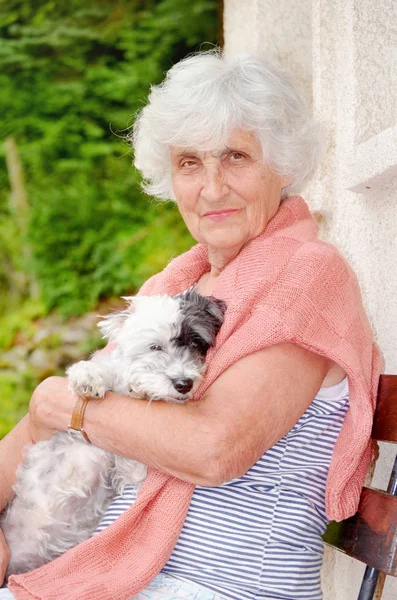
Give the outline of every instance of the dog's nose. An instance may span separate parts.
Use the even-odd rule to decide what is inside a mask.
[[[173,380],[173,385],[174,387],[179,393],[184,394],[188,393],[192,388],[193,386],[193,380],[191,379],[179,379],[177,380]]]

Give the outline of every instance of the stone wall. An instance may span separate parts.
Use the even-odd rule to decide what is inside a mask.
[[[397,319],[393,318],[396,313],[397,277],[397,107],[395,100],[397,89],[397,2],[389,0],[380,3],[366,0],[224,0],[224,33],[226,53],[253,52],[287,68],[294,74],[297,84],[313,107],[314,113],[327,129],[327,148],[325,158],[315,178],[303,194],[312,209],[322,213],[321,235],[338,246],[356,271],[366,307],[385,360],[385,372],[397,373]],[[327,550],[323,572],[324,600],[352,600],[357,597],[364,566],[332,550]],[[373,485],[385,489],[396,450],[382,445],[380,458],[376,466]],[[397,580],[387,578],[382,600],[394,600],[397,596]]]

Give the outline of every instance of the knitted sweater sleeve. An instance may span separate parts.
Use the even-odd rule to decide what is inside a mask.
[[[294,273],[307,283],[295,294],[291,284],[289,298],[282,303],[279,294],[269,295],[265,302],[281,310],[285,326],[290,333],[290,340],[307,349],[328,357],[343,368],[347,374],[349,385],[349,406],[342,429],[336,443],[329,471],[326,492],[326,508],[328,519],[342,520],[355,513],[366,473],[371,459],[371,432],[379,377],[382,367],[381,355],[374,341],[372,330],[364,309],[356,276],[345,259],[331,246],[324,244],[316,254],[309,251],[300,264],[300,271],[291,260],[290,271],[290,284]]]
[[[154,275],[151,277],[145,282],[143,284],[139,290],[137,295],[152,295],[159,279],[161,279],[161,273]]]

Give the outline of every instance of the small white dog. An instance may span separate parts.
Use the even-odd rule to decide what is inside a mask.
[[[140,463],[120,457],[100,448],[87,444],[79,433],[58,432],[49,440],[38,443],[27,450],[24,464],[18,468],[15,496],[0,516],[0,524],[11,551],[11,558],[7,571],[7,576],[36,568],[53,559],[91,536],[115,494],[120,493],[127,484],[142,484],[148,469]],[[88,361],[82,361],[70,367],[67,372],[70,390],[79,395],[103,397],[107,390],[148,400],[164,400],[183,404],[192,397],[206,370],[205,357],[208,349],[214,344],[216,336],[222,324],[226,306],[222,301],[202,296],[191,290],[177,296],[127,297],[128,306],[126,310],[110,314],[98,324],[106,338],[116,344],[112,352],[98,352]]]

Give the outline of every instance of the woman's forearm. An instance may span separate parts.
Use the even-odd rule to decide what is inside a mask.
[[[328,360],[292,344],[282,344],[263,349],[236,361],[217,378],[199,400],[194,400],[184,404],[176,404],[159,401],[148,402],[109,393],[101,400],[91,400],[87,406],[84,419],[84,429],[93,444],[128,458],[133,459],[189,482],[201,485],[217,485],[243,475],[261,456],[290,430],[303,414],[315,396],[328,370]],[[57,430],[66,430],[77,398],[68,391],[67,379],[55,377],[43,382],[36,390],[31,401],[30,424],[34,440],[45,439]]]
[[[219,449],[219,430],[214,412],[203,399],[182,405],[162,402],[148,402],[118,395],[108,391],[104,399],[92,399],[87,406],[84,418],[84,429],[93,444],[125,457],[133,459],[190,482],[203,485],[216,485]],[[46,439],[58,430],[67,430],[76,400],[76,396],[69,392],[67,379],[58,377],[51,377],[40,384],[33,394],[30,406],[30,427],[35,441]]]
[[[13,495],[12,488],[15,482],[16,469],[23,459],[23,448],[28,444],[32,443],[29,421],[29,417],[27,414],[14,428],[13,430],[0,441],[0,510],[2,510],[9,501]]]
[[[84,422],[84,428],[92,442],[113,452],[139,461],[145,464],[190,482],[203,485],[213,485],[217,484],[216,463],[216,447],[213,428],[210,424],[205,412],[202,401],[193,401],[185,405],[173,405],[162,402],[153,402],[149,404],[145,401],[122,397],[109,392],[104,400],[90,402],[87,407]]]

